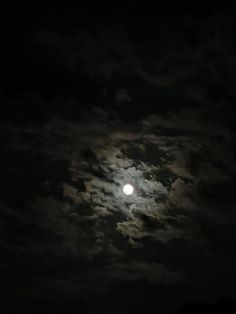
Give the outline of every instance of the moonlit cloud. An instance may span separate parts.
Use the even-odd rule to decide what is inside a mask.
[[[207,201],[201,191],[201,186],[216,181],[227,182],[231,177],[216,167],[208,159],[212,150],[217,147],[211,140],[212,132],[205,132],[206,125],[202,128],[200,124],[195,129],[196,134],[188,133],[176,136],[168,133],[168,129],[179,129],[178,119],[166,125],[167,135],[158,133],[157,121],[162,119],[151,117],[136,122],[139,133],[133,134],[132,130],[133,126],[121,127],[118,119],[109,125],[104,124],[102,118],[95,123],[85,120],[79,124],[67,123],[59,119],[50,121],[42,128],[34,128],[29,132],[48,140],[40,146],[38,153],[45,154],[50,162],[59,159],[67,159],[68,167],[68,180],[62,180],[59,184],[64,198],[61,202],[56,195],[45,198],[40,197],[34,200],[28,205],[35,213],[26,224],[36,224],[41,234],[43,228],[53,235],[52,240],[40,246],[42,252],[50,252],[51,247],[55,247],[56,238],[61,239],[57,244],[57,253],[63,255],[65,251],[77,258],[88,260],[96,259],[101,254],[105,255],[106,270],[114,274],[106,276],[106,285],[117,276],[124,276],[129,273],[130,280],[141,278],[157,282],[176,280],[185,280],[180,268],[176,273],[169,270],[164,260],[160,259],[160,263],[157,268],[151,261],[149,265],[148,241],[153,241],[157,246],[170,243],[179,240],[186,242],[190,241],[204,247],[207,243],[198,221],[193,216],[210,215],[218,219],[218,213],[210,212]],[[128,253],[124,249],[124,245],[134,251],[147,250],[145,262],[138,260],[134,262],[137,267],[129,267],[124,261]],[[204,149],[207,155],[195,167],[190,158],[197,150]],[[135,187],[135,192],[127,198],[122,191],[125,182],[131,182]],[[32,250],[30,240],[27,245],[31,251],[39,254],[37,247]],[[181,112],[180,116],[183,121],[185,116],[188,121],[188,116]],[[231,158],[229,152],[225,156],[225,160]],[[216,129],[214,134],[225,134]],[[48,188],[52,184],[49,177]],[[115,239],[121,235],[120,242]]]
[[[35,31],[33,43],[41,48],[45,55],[54,60],[61,77],[73,77],[61,90],[61,83],[53,76],[59,95],[44,94],[39,92],[30,92],[14,97],[4,96],[2,100],[8,110],[16,113],[13,119],[4,120],[0,127],[2,143],[1,164],[1,196],[0,243],[5,260],[1,261],[2,269],[10,269],[11,264],[24,270],[24,275],[34,287],[31,293],[43,299],[49,295],[58,296],[71,294],[76,300],[79,294],[89,303],[94,295],[113,294],[124,283],[139,287],[139,282],[158,288],[191,284],[201,290],[204,280],[210,285],[219,279],[224,283],[227,276],[234,280],[235,266],[234,246],[236,216],[235,211],[235,156],[233,140],[234,122],[231,114],[235,91],[235,78],[229,79],[227,70],[235,71],[235,56],[227,44],[231,40],[218,37],[222,44],[218,47],[216,41],[209,36],[202,45],[188,45],[185,37],[172,27],[164,26],[150,40],[139,39],[131,40],[128,30],[120,25],[109,27],[101,25],[87,27],[82,24],[70,32],[69,28],[64,32],[52,27]],[[220,98],[218,94],[219,84],[224,84],[230,95]],[[134,187],[133,193],[125,195],[122,188],[128,183]],[[196,32],[208,33],[205,22]],[[225,28],[231,37],[233,32],[225,21]],[[27,279],[22,294],[28,294]],[[221,72],[225,74],[223,83],[218,80]],[[21,115],[21,109],[26,107],[27,115]],[[38,107],[43,120],[35,114]],[[180,27],[188,31],[189,23]],[[19,291],[24,280],[19,280]]]

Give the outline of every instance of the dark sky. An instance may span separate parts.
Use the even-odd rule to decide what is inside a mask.
[[[236,232],[235,161],[236,41],[235,6],[233,1],[223,1],[213,6],[207,3],[173,5],[168,1],[156,8],[127,5],[68,5],[44,8],[40,6],[7,8],[1,11],[1,34],[0,137],[0,286],[1,306],[7,308],[2,313],[115,313],[213,313],[220,309],[223,314],[235,310],[236,253],[235,248]],[[125,183],[134,185],[134,193],[128,197],[122,190]]]

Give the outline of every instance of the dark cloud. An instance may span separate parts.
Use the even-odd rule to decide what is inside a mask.
[[[236,257],[234,251],[235,227],[235,180],[234,123],[230,112],[234,99],[234,66],[232,18],[219,15],[201,19],[173,17],[171,21],[146,21],[143,31],[135,22],[115,23],[109,26],[105,22],[77,22],[73,13],[63,13],[64,21],[68,27],[56,25],[51,21],[32,30],[30,39],[22,41],[35,53],[26,65],[27,74],[37,71],[33,76],[34,83],[19,94],[15,90],[10,97],[6,91],[1,99],[3,106],[0,131],[2,147],[0,158],[1,168],[0,237],[2,288],[6,297],[39,302],[64,302],[72,307],[74,302],[84,309],[84,313],[95,312],[96,304],[106,312],[133,312],[132,304],[136,301],[142,310],[146,299],[152,307],[155,302],[162,304],[168,298],[173,301],[174,309],[195,297],[206,299],[226,295],[235,297],[233,289]],[[134,184],[134,193],[130,196],[124,195],[122,188],[125,183]],[[159,306],[168,312],[172,305]],[[44,53],[41,58],[32,45]],[[120,305],[116,299],[120,292]]]

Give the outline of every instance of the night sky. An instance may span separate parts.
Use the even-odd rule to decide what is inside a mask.
[[[0,117],[0,295],[1,313],[22,313],[141,314],[214,313],[220,309],[221,313],[236,313],[236,191],[235,142],[236,122],[234,110],[236,102],[236,6],[233,1],[223,1],[213,6],[203,1],[197,4],[173,5],[168,1],[156,8],[117,4],[106,6],[98,5],[69,5],[53,7],[8,8],[0,11],[1,58]],[[134,189],[133,195],[124,195],[123,186],[131,183]]]

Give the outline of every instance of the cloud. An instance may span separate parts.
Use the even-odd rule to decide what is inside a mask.
[[[180,274],[171,271],[166,268],[162,265],[157,263],[149,263],[132,260],[127,263],[123,263],[117,264],[112,267],[112,272],[108,271],[113,280],[125,281],[129,281],[146,280],[152,283],[164,284],[177,282],[182,279]]]
[[[192,191],[191,186],[188,185],[181,179],[177,179],[172,185],[170,193],[170,200],[176,207],[180,208],[184,208],[192,210],[196,210],[198,208],[197,206],[191,198],[191,195],[193,200],[193,189]]]
[[[67,69],[74,71],[82,66],[83,70],[90,75],[95,75],[105,77],[110,77],[117,71],[123,69],[128,69],[132,70],[136,64],[137,60],[133,47],[127,40],[125,30],[118,26],[109,27],[109,30],[101,25],[96,25],[92,32],[85,27],[79,28],[72,34],[69,37],[56,31],[50,30],[45,30],[38,33],[36,37],[35,41],[45,47],[50,54],[57,53],[57,61]]]
[[[35,259],[39,260],[46,274],[54,271],[54,278],[42,282],[42,290],[48,286],[50,291],[72,289],[76,296],[76,291],[96,291],[95,283],[108,290],[115,282],[144,280],[157,284],[196,280],[211,268],[213,276],[228,265],[219,259],[222,252],[227,253],[227,247],[231,248],[235,233],[232,226],[227,233],[225,227],[235,223],[235,198],[234,194],[235,170],[231,120],[230,105],[224,106],[224,101],[231,101],[225,96],[220,98],[218,61],[208,58],[216,52],[226,61],[225,69],[235,66],[232,54],[227,52],[226,44],[215,47],[215,40],[206,37],[206,43],[200,47],[177,44],[185,40],[179,32],[176,40],[165,37],[165,43],[160,39],[153,39],[151,49],[156,57],[149,57],[142,49],[148,44],[131,42],[125,29],[100,27],[78,27],[73,34],[66,34],[56,30],[39,31],[35,40],[55,60],[56,66],[73,75],[88,77],[89,90],[96,90],[93,100],[77,96],[47,98],[34,94],[24,94],[16,99],[3,99],[12,108],[17,108],[17,114],[26,102],[29,109],[26,123],[20,123],[22,117],[2,126],[1,131],[4,141],[1,160],[4,170],[2,175],[1,248],[7,253],[15,251],[21,265],[25,264],[35,270]],[[32,112],[36,105],[40,108],[49,108],[47,116],[40,125],[34,123]],[[132,183],[135,188],[134,194],[128,197],[123,193],[122,188],[125,183]],[[234,79],[230,80],[225,76],[226,84],[233,96]],[[162,56],[159,50],[161,45],[166,52]],[[83,94],[83,86],[75,87]],[[169,28],[160,30],[164,35]],[[6,268],[8,264],[3,262],[1,267]],[[15,232],[13,241],[10,232]],[[16,263],[12,258],[9,265]],[[204,26],[199,31],[206,32]]]

